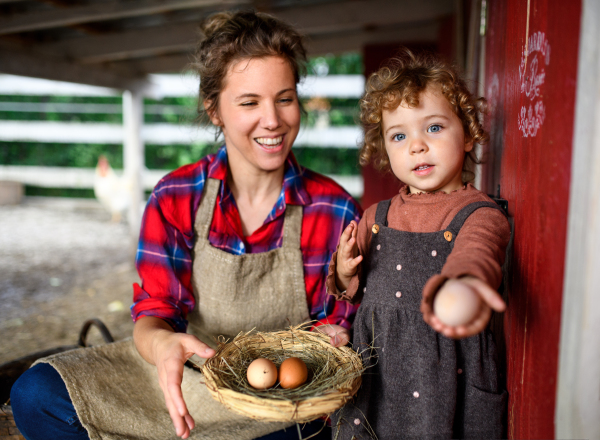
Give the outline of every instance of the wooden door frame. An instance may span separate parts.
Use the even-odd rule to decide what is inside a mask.
[[[582,0],[582,12],[579,48],[577,86],[569,210],[559,354],[559,367],[555,419],[556,438],[600,438],[600,27],[600,3],[596,0]]]

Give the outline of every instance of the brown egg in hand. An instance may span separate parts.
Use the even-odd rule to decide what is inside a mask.
[[[276,365],[268,359],[262,358],[257,358],[249,366],[247,370],[247,378],[250,385],[256,389],[263,390],[272,387],[277,381],[278,374]]]
[[[308,370],[306,364],[300,359],[296,357],[290,357],[283,361],[279,369],[279,377],[281,388],[290,389],[296,388],[305,383],[308,377]]]

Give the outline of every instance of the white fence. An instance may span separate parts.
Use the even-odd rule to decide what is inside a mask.
[[[0,121],[0,141],[80,143],[106,143],[119,144],[124,142],[125,133],[123,126],[117,124],[40,121]],[[71,168],[10,166],[0,165],[0,180],[11,180],[34,186],[68,188],[91,188],[93,184],[93,170]],[[112,89],[8,75],[0,75],[0,95],[120,96],[120,92]],[[299,92],[302,97],[355,98],[361,96],[364,88],[364,78],[360,75],[337,75],[325,77],[309,77],[299,86]],[[214,141],[214,131],[190,124],[175,124],[157,123],[144,125],[141,130],[142,142],[154,144],[184,144]],[[354,148],[360,143],[362,134],[360,128],[355,126],[302,128],[294,146]],[[149,98],[196,96],[198,85],[197,78],[189,75],[152,75],[151,79],[154,85]],[[59,108],[66,112],[116,112],[118,106],[113,104],[62,104],[28,103],[14,103],[2,102],[0,106],[1,111],[41,111]],[[359,197],[363,194],[362,176],[331,176],[335,180],[354,196]],[[150,170],[144,169],[142,173],[144,188],[151,188],[169,170]]]

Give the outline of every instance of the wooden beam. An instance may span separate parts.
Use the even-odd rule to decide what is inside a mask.
[[[453,3],[447,0],[358,0],[342,2],[321,4],[309,6],[275,9],[273,14],[295,26],[307,35],[332,33],[347,30],[362,29],[374,26],[381,27],[395,25],[402,25],[408,23],[429,21],[453,13]]]
[[[296,25],[300,31],[315,40],[326,37],[331,34],[345,32],[355,41],[354,45],[345,44],[349,47],[360,47],[360,38],[352,38],[351,32],[362,32],[367,29],[388,27],[391,32],[413,32],[414,25],[406,26],[410,23],[430,23],[439,17],[453,11],[453,3],[446,0],[408,0],[400,2],[393,0],[361,0],[357,1],[310,5],[298,7],[282,8],[272,12],[277,16]],[[75,58],[85,63],[107,62],[131,58],[189,51],[193,50],[196,44],[198,24],[194,22],[157,27],[148,29],[74,39],[38,46],[41,51]],[[373,34],[373,43],[384,38],[383,32],[376,36],[377,30]]]
[[[109,64],[119,68],[121,67],[145,74],[152,73],[179,73],[185,70],[190,63],[192,58],[192,52],[188,52],[186,53],[182,53],[153,57],[149,57],[141,59],[119,61]]]
[[[175,10],[204,7],[215,7],[230,6],[248,3],[249,0],[136,0],[125,2],[113,0],[93,3],[89,5],[19,14],[0,19],[0,35],[23,32],[33,31],[107,20],[111,20],[137,16],[163,13]]]
[[[156,55],[172,52],[181,52],[190,51],[195,47],[198,37],[198,23],[181,23],[172,25],[148,28],[139,30],[91,36],[42,45],[39,46],[39,50],[44,52],[76,59],[83,63],[96,63]]]
[[[307,38],[306,45],[309,55],[314,56],[331,53],[335,54],[353,51],[360,51],[365,44],[396,42],[402,43],[415,42],[436,42],[438,37],[439,25],[438,21],[434,21],[403,27],[389,27],[373,30],[323,35]],[[181,72],[191,63],[193,47],[189,47],[187,51],[154,57],[148,57],[139,59],[118,61],[110,64],[114,66],[141,73],[174,73]]]
[[[143,76],[127,76],[122,72],[96,67],[92,68],[57,58],[43,57],[33,53],[4,48],[0,48],[0,72],[10,74],[92,85],[127,90],[151,90],[151,83]]]
[[[389,27],[373,30],[358,32],[342,33],[335,35],[316,36],[312,38],[307,38],[307,50],[311,56],[321,55],[330,53],[335,54],[352,51],[360,51],[365,44],[386,43],[433,42],[437,41],[439,28],[439,24],[436,20],[416,26],[398,27]]]
[[[131,244],[133,249],[137,248],[137,244],[141,223],[141,217],[140,206],[144,198],[143,177],[142,177],[144,166],[144,144],[142,138],[142,128],[144,124],[144,120],[143,97],[141,93],[127,90],[123,94],[123,123],[124,135],[123,144],[124,174],[129,183],[130,191],[130,202],[128,210],[128,222],[130,230]]]

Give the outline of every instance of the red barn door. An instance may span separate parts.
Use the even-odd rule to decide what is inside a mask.
[[[508,430],[509,438],[554,438],[554,429],[561,308],[562,301],[575,103],[581,5],[580,0],[566,1],[540,0],[487,0],[485,88],[490,107],[489,126],[491,137],[488,162],[483,171],[482,190],[495,193],[498,183],[502,197],[508,200],[510,216],[514,218],[513,264],[508,285],[508,309],[504,317],[507,358],[507,386],[509,393],[509,409]]]

